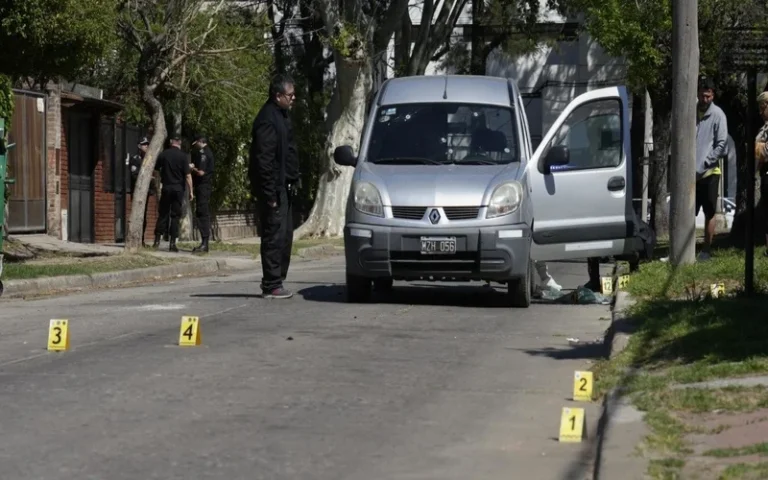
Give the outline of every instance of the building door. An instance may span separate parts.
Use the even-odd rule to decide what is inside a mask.
[[[68,240],[81,243],[93,243],[94,239],[94,173],[97,144],[97,138],[94,134],[94,120],[92,114],[86,112],[68,111],[67,116],[67,134],[69,182]]]
[[[9,143],[16,145],[8,151],[8,177],[15,179],[15,184],[9,186],[10,197],[8,202],[9,216],[7,217],[9,233],[46,232],[46,133],[45,99],[43,95],[28,92],[14,91],[15,109],[9,133]]]

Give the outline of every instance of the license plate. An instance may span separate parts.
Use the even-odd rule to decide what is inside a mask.
[[[456,239],[453,237],[442,238],[428,237],[421,237],[421,254],[455,254],[457,250]]]

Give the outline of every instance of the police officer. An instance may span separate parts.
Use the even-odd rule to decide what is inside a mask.
[[[170,237],[169,251],[178,252],[176,244],[179,234],[179,225],[182,212],[183,195],[185,194],[185,183],[189,190],[190,201],[194,199],[192,187],[191,170],[188,155],[181,150],[181,137],[173,135],[170,142],[171,146],[162,152],[157,159],[156,168],[160,173],[162,187],[160,200],[159,217],[155,231],[155,237],[154,248],[158,247],[162,236],[169,233]],[[169,227],[170,218],[170,232],[167,231]]]
[[[146,137],[142,137],[138,144],[138,153],[132,156],[129,162],[131,186],[131,192],[135,192],[135,187],[141,167],[149,145],[149,141]],[[148,190],[144,213],[142,235],[142,246],[146,247],[145,240],[145,234],[147,226],[147,215],[149,208],[149,197],[156,194],[156,183],[152,177]]]
[[[196,201],[196,216],[201,236],[201,244],[193,249],[193,252],[209,252],[209,240],[211,228],[210,219],[210,199],[212,191],[214,170],[214,157],[210,148],[207,143],[207,138],[201,135],[197,135],[192,145],[193,149],[191,170],[194,189],[194,194]]]

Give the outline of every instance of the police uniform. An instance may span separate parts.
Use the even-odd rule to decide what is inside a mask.
[[[177,252],[176,241],[179,236],[179,227],[185,190],[191,171],[187,154],[177,147],[173,146],[163,151],[158,157],[156,167],[160,173],[162,186],[159,210],[159,217],[155,231],[155,247],[159,246],[161,236],[170,233],[170,245],[169,250]]]
[[[131,157],[129,162],[130,176],[130,190],[132,194],[135,190],[135,187],[142,164],[145,155],[143,151],[141,151]],[[156,194],[156,185],[153,177],[150,182],[145,205],[144,213],[142,234],[141,237],[142,245],[145,245],[145,234],[147,226],[147,215],[149,208],[149,197]],[[148,145],[149,141],[145,136],[139,141],[138,145]]]
[[[193,250],[207,252],[209,248],[209,242],[211,227],[210,199],[212,191],[214,174],[215,160],[209,145],[200,148],[196,148],[192,156],[194,169],[192,175],[195,199],[195,208],[198,227],[201,234],[201,244]],[[202,136],[196,136],[195,142],[207,143],[207,139]]]

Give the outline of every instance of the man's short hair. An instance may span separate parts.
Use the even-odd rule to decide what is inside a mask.
[[[290,75],[286,74],[278,74],[272,78],[269,91],[270,98],[275,98],[277,94],[284,93],[288,85],[294,85],[294,81]]]
[[[715,84],[714,80],[708,77],[701,77],[699,80],[699,90],[710,90],[715,91]]]

